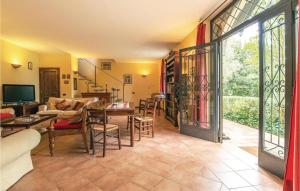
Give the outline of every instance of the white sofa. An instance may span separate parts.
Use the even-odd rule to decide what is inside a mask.
[[[62,98],[50,97],[46,105],[43,105],[39,106],[39,111],[36,113],[40,115],[45,115],[54,114],[59,116],[60,117],[67,116],[65,117],[73,116],[81,114],[82,110],[83,109],[77,110],[79,111],[73,110],[59,110],[55,108],[55,105],[60,102],[64,100],[65,100],[73,104],[76,102],[82,102],[84,105],[85,106],[90,104],[91,103],[98,101],[98,99],[97,97],[85,98],[78,98],[66,99]]]
[[[0,159],[1,157],[0,166],[0,190],[2,191],[6,190],[20,179],[20,178],[33,169],[33,166],[31,156],[31,150],[37,146],[40,142],[41,136],[36,130],[31,129],[27,129],[11,135],[0,140]]]

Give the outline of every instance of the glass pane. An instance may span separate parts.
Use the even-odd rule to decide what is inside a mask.
[[[213,70],[211,62],[212,55],[211,57],[212,52],[211,47],[207,47],[202,49],[197,49],[197,48],[188,50],[182,53],[181,62],[182,60],[182,76],[179,85],[177,88],[181,110],[183,118],[182,120],[183,126],[188,127],[193,127],[207,129],[211,129],[211,123],[213,115],[213,105],[212,95],[213,91],[211,86],[213,78]]]
[[[244,22],[263,12],[265,10],[276,4],[282,0],[238,0],[234,3],[227,9],[221,14],[213,20],[212,24],[213,30],[213,39],[216,39],[226,33],[238,26]]]
[[[264,45],[263,56],[264,57],[263,64],[264,68],[263,69],[263,104],[263,121],[264,119],[263,128],[263,149],[268,152],[280,158],[284,159],[285,135],[285,70],[286,66],[285,59],[286,59],[285,52],[285,17],[283,13],[275,17],[264,22],[263,27],[263,41]]]

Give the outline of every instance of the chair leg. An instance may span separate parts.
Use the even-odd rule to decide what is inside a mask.
[[[87,153],[89,153],[89,149],[87,137],[87,133],[84,131],[82,131],[82,135],[85,147]]]
[[[152,128],[152,139],[154,136],[154,121],[153,121],[151,126]]]
[[[49,145],[49,149],[51,157],[53,156],[54,144],[54,140],[55,142],[54,138],[55,140],[54,133],[54,129],[52,128],[48,128],[48,133]]]
[[[106,133],[104,130],[103,135],[103,142],[104,140],[103,145],[103,157],[105,157],[106,145]]]
[[[93,151],[93,155],[95,155],[95,130],[93,129],[91,129],[91,142]]]
[[[139,142],[141,139],[141,132],[142,126],[142,122],[140,120],[139,125]]]
[[[121,137],[120,128],[118,128],[118,141],[119,151],[121,148]]]
[[[127,116],[127,130],[128,130],[131,123],[130,116]]]

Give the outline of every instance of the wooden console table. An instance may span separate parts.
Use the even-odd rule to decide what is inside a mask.
[[[98,100],[105,99],[106,103],[111,103],[111,96],[109,92],[99,92],[95,93],[82,93],[82,97],[84,98],[93,97],[97,97],[100,99]]]

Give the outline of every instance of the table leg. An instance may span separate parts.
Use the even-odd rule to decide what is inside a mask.
[[[130,119],[130,146],[133,147],[134,145],[134,134],[135,136],[134,129],[135,131],[134,124],[134,117],[132,114],[130,117],[131,121]]]

